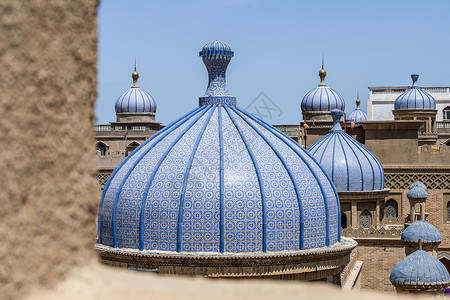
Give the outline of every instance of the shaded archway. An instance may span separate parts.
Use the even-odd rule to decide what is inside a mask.
[[[100,151],[100,155],[105,157],[107,150],[108,152],[109,146],[103,142],[99,141],[100,142],[97,142],[95,146],[96,148],[96,150]]]
[[[398,216],[398,203],[394,199],[390,199],[386,202],[385,207],[385,217],[390,217],[397,218]]]

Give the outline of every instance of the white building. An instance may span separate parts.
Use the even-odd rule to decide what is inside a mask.
[[[393,120],[394,118],[392,111],[394,108],[394,101],[399,95],[407,90],[410,86],[382,86],[380,87],[369,87],[369,97],[367,105],[367,115],[369,121],[382,120]],[[450,87],[420,87],[436,99],[436,109],[438,110],[436,118],[436,122],[446,121],[450,121]]]

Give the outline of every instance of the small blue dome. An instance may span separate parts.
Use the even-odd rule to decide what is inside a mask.
[[[436,102],[434,98],[429,94],[421,89],[417,84],[417,82],[419,75],[413,73],[411,76],[413,83],[411,87],[399,96],[397,98],[394,103],[394,110],[401,109],[436,109]]]
[[[419,238],[424,243],[440,243],[442,240],[440,233],[433,225],[428,222],[424,220],[420,220],[413,223],[409,226],[402,232],[401,239],[406,242],[417,243],[419,242]]]
[[[333,245],[340,240],[340,205],[336,190],[326,173],[306,151],[290,138],[273,127],[230,102],[224,80],[226,66],[223,62],[227,57],[218,55],[202,59],[207,66],[210,77],[205,100],[195,109],[171,123],[143,143],[114,170],[104,187],[99,212],[99,243],[111,247],[180,252],[246,252],[294,250]],[[209,88],[215,85],[221,88]]]
[[[418,186],[415,186],[408,191],[407,196],[408,198],[415,199],[419,199],[426,198],[428,197],[428,193],[422,188]]]
[[[345,101],[343,97],[336,91],[328,86],[325,82],[326,71],[323,68],[323,63],[322,68],[319,73],[321,80],[320,84],[315,88],[310,91],[304,96],[302,100],[301,105],[302,112],[317,111],[330,111],[334,109],[345,110]]]
[[[157,108],[156,102],[150,94],[145,91],[140,89],[137,83],[139,76],[135,69],[132,75],[133,81],[133,85],[130,90],[126,92],[116,100],[115,105],[115,112],[118,113],[155,113]]]
[[[392,270],[390,276],[390,280],[394,286],[408,288],[420,287],[419,288],[447,286],[450,282],[450,276],[446,268],[439,260],[423,250],[417,250],[400,261]]]
[[[363,111],[360,108],[360,101],[361,100],[357,99],[356,104],[356,108],[352,112],[347,115],[347,120],[351,122],[358,123],[362,121],[367,121],[367,114]]]
[[[411,189],[417,186],[418,187],[423,188],[421,189],[427,190],[427,186],[423,183],[421,181],[417,181],[415,182],[411,185],[409,189]]]
[[[202,49],[199,54],[200,56],[215,55],[225,55],[233,57],[234,53],[228,45],[220,41],[216,40],[213,41],[204,45]]]
[[[325,170],[331,178],[335,185],[338,191],[357,191],[380,190],[384,189],[384,170],[380,161],[368,149],[342,130],[340,123],[340,119],[343,113],[339,110],[332,110],[331,114],[334,120],[334,126],[328,134],[320,139],[311,146],[308,151],[319,163]]]

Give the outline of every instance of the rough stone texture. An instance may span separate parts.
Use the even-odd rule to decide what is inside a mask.
[[[74,271],[71,276],[51,290],[34,292],[27,300],[77,300],[81,299],[88,300],[135,299],[177,299],[216,300],[243,299],[247,300],[280,299],[286,300],[290,299],[341,300],[377,300],[412,299],[410,295],[398,295],[394,293],[356,292],[343,292],[335,286],[316,283],[302,283],[290,281],[260,280],[251,281],[196,278],[164,276],[142,272],[132,272],[93,264]],[[414,295],[414,299],[430,299],[429,296],[419,295]]]
[[[1,95],[0,110],[0,139],[3,147],[0,162],[1,175],[0,212],[0,299],[16,299],[23,295],[32,287],[38,285],[49,286],[64,275],[72,265],[83,263],[93,255],[91,250],[94,236],[94,220],[100,195],[92,174],[96,170],[92,146],[93,135],[92,128],[96,95],[97,0],[59,1],[29,0],[6,0],[0,2],[0,69],[4,72],[0,84]]]
[[[399,261],[405,257],[405,254],[403,242],[399,239],[395,240],[369,239],[356,239],[358,243],[357,251],[358,253],[358,260],[362,260],[364,263],[362,270],[362,282],[361,289],[366,289],[382,291],[395,291],[394,286],[390,283],[389,278],[391,272],[393,268]]]

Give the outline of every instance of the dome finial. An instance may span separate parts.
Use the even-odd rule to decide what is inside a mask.
[[[411,74],[411,77],[413,82],[412,87],[416,87],[417,86],[417,82],[419,77],[419,74]]]
[[[199,54],[203,61],[207,69],[209,79],[207,88],[204,95],[199,98],[199,105],[224,104],[234,106],[236,106],[236,97],[230,96],[226,86],[226,70],[229,63],[234,54],[229,45],[217,40],[215,40],[203,46],[203,47]]]
[[[330,114],[332,116],[333,120],[333,126],[331,130],[332,131],[343,131],[340,122],[342,115],[343,117],[343,113],[341,110],[337,109],[333,109]]]
[[[359,90],[357,90],[357,96],[356,103],[358,109],[360,105],[359,93]]]
[[[324,68],[324,55],[322,55],[322,67],[320,71],[319,72],[319,77],[321,78],[321,82],[320,82],[319,86],[326,86],[325,80],[326,74],[326,72]]]
[[[133,84],[132,88],[139,88],[139,85],[138,87],[137,83],[139,76],[138,72],[136,70],[136,57],[135,59],[134,72],[132,74]]]

